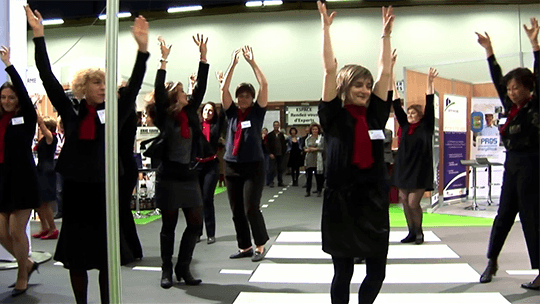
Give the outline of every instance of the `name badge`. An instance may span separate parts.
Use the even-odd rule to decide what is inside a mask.
[[[241,123],[242,130],[243,129],[251,127],[251,122],[249,121],[244,121],[242,122]]]
[[[369,130],[369,135],[371,140],[384,140],[385,138],[384,132],[381,130]]]
[[[99,119],[102,124],[105,124],[105,111],[103,108],[102,110],[98,110],[97,112]]]
[[[12,125],[19,125],[24,124],[24,120],[23,117],[13,117],[11,121]]]

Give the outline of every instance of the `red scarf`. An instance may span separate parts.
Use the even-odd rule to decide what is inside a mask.
[[[419,126],[420,122],[420,121],[416,123],[409,124],[409,128],[407,134],[407,135],[411,135],[414,134],[416,128]]]
[[[232,154],[233,156],[237,156],[239,151],[241,141],[242,137],[242,128],[241,124],[245,119],[250,112],[252,108],[250,107],[243,112],[239,109],[238,110],[238,120],[235,133],[234,136],[234,144]]]
[[[209,121],[205,120],[202,123],[202,132],[208,142],[210,142],[210,135],[211,125]]]
[[[179,122],[181,130],[180,129],[180,134],[183,138],[187,139],[190,137],[190,133],[188,117],[186,111],[183,109],[178,113],[176,117],[178,122]]]
[[[354,133],[354,141],[352,163],[357,166],[361,169],[366,169],[371,167],[374,162],[372,154],[372,146],[368,131],[369,130],[366,118],[367,109],[363,106],[351,105],[346,105],[345,108],[351,115],[356,121]]]
[[[79,131],[79,139],[82,140],[95,140],[96,134],[95,119],[97,115],[97,113],[96,108],[86,103],[86,108],[88,112],[86,116],[83,119],[80,124]]]
[[[14,116],[15,115],[15,111],[11,111],[13,112],[4,112],[4,113],[0,119],[0,163],[4,163],[4,159],[5,141],[5,133],[9,124],[11,120]]]
[[[512,104],[511,108],[510,109],[506,123],[501,127],[500,132],[502,135],[506,135],[506,129],[508,125],[514,118],[518,113],[520,109],[524,107],[532,98],[532,95],[531,97],[522,102],[520,106],[515,105],[517,104]]]

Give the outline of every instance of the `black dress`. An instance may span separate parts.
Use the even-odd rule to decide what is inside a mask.
[[[392,178],[392,184],[398,188],[403,189],[424,189],[427,191],[433,191],[433,147],[432,140],[434,128],[434,94],[426,95],[426,104],[423,118],[420,121],[413,134],[408,135],[409,127],[407,116],[402,107],[399,99],[393,101],[394,112],[402,130],[402,135],[401,140],[395,161]]]
[[[299,137],[297,141],[298,142],[293,142],[291,138],[290,140],[289,138],[291,146],[287,167],[295,168],[300,167],[303,163],[303,159],[301,153],[302,151],[300,146]]]
[[[371,140],[374,163],[370,169],[360,169],[351,162],[353,152],[355,120],[343,106],[338,96],[329,102],[320,102],[318,113],[322,127],[325,131],[326,150],[325,171],[327,185],[324,194],[321,230],[323,251],[337,257],[362,257],[366,258],[386,256],[388,250],[389,232],[388,194],[389,190],[387,173],[384,161],[384,140]],[[369,129],[383,131],[390,112],[390,102],[385,102],[372,93],[366,117]]]
[[[31,100],[21,78],[13,66],[9,66],[5,69],[11,79],[19,101],[19,109],[11,120],[5,131],[4,140],[4,161],[0,166],[0,212],[7,213],[19,210],[38,208],[40,203],[38,183],[36,167],[33,157],[31,149],[36,127],[37,116]]]
[[[45,136],[40,140],[37,146],[38,162],[37,168],[41,202],[50,202],[56,200],[56,173],[54,170],[54,156],[58,140],[56,134],[53,134],[53,142],[49,145],[46,141]]]

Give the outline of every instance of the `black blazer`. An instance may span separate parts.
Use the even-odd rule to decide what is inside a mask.
[[[0,211],[10,211],[33,208],[39,206],[39,197],[37,175],[37,171],[32,152],[32,144],[36,129],[37,115],[31,100],[21,78],[15,68],[11,65],[5,69],[10,77],[16,92],[18,99],[19,108],[14,117],[15,121],[19,120],[20,123],[14,123],[14,119],[11,120],[6,129],[4,139],[4,161],[1,166],[0,175]],[[3,194],[8,190],[11,194],[12,201],[1,201],[7,197]]]
[[[218,147],[218,142],[221,135],[224,129],[225,125],[225,110],[222,108],[219,114],[217,112],[213,114],[215,116],[211,124],[210,129],[210,139],[208,142],[203,134],[201,137],[201,148],[200,157],[204,158],[216,155]]]

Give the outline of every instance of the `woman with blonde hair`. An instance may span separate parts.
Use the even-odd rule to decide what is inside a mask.
[[[388,176],[384,160],[384,128],[389,115],[389,105],[383,100],[388,98],[387,90],[391,81],[391,48],[390,37],[393,25],[394,17],[392,8],[383,8],[383,26],[378,78],[375,83],[368,69],[358,65],[346,65],[338,72],[331,42],[330,28],[336,13],[328,15],[326,5],[318,1],[318,5],[323,31],[323,59],[324,73],[322,95],[318,112],[321,124],[325,132],[326,174],[327,184],[324,195],[321,230],[323,251],[331,255],[334,267],[334,276],[331,286],[331,299],[333,304],[349,302],[350,281],[353,275],[355,257],[366,258],[366,276],[360,287],[358,294],[358,303],[365,304],[374,302],[384,281],[389,239],[388,188]]]
[[[88,290],[88,270],[95,269],[99,270],[99,284],[102,303],[109,303],[108,286],[105,180],[105,72],[98,69],[84,69],[76,73],[72,83],[72,91],[81,102],[76,109],[53,73],[45,45],[43,19],[38,11],[32,11],[29,6],[25,7],[28,22],[33,32],[34,38],[36,64],[45,89],[49,98],[63,120],[66,139],[55,169],[64,177],[63,200],[63,223],[54,258],[63,263],[64,268],[68,269],[76,303],[86,303]],[[138,47],[137,57],[129,85],[118,96],[118,102],[119,131],[135,105],[137,93],[141,85],[149,55],[147,50],[148,40],[148,23],[143,16],[135,17],[132,32]],[[121,161],[119,168],[120,177],[124,172]],[[93,213],[88,212],[88,206],[92,206]]]

